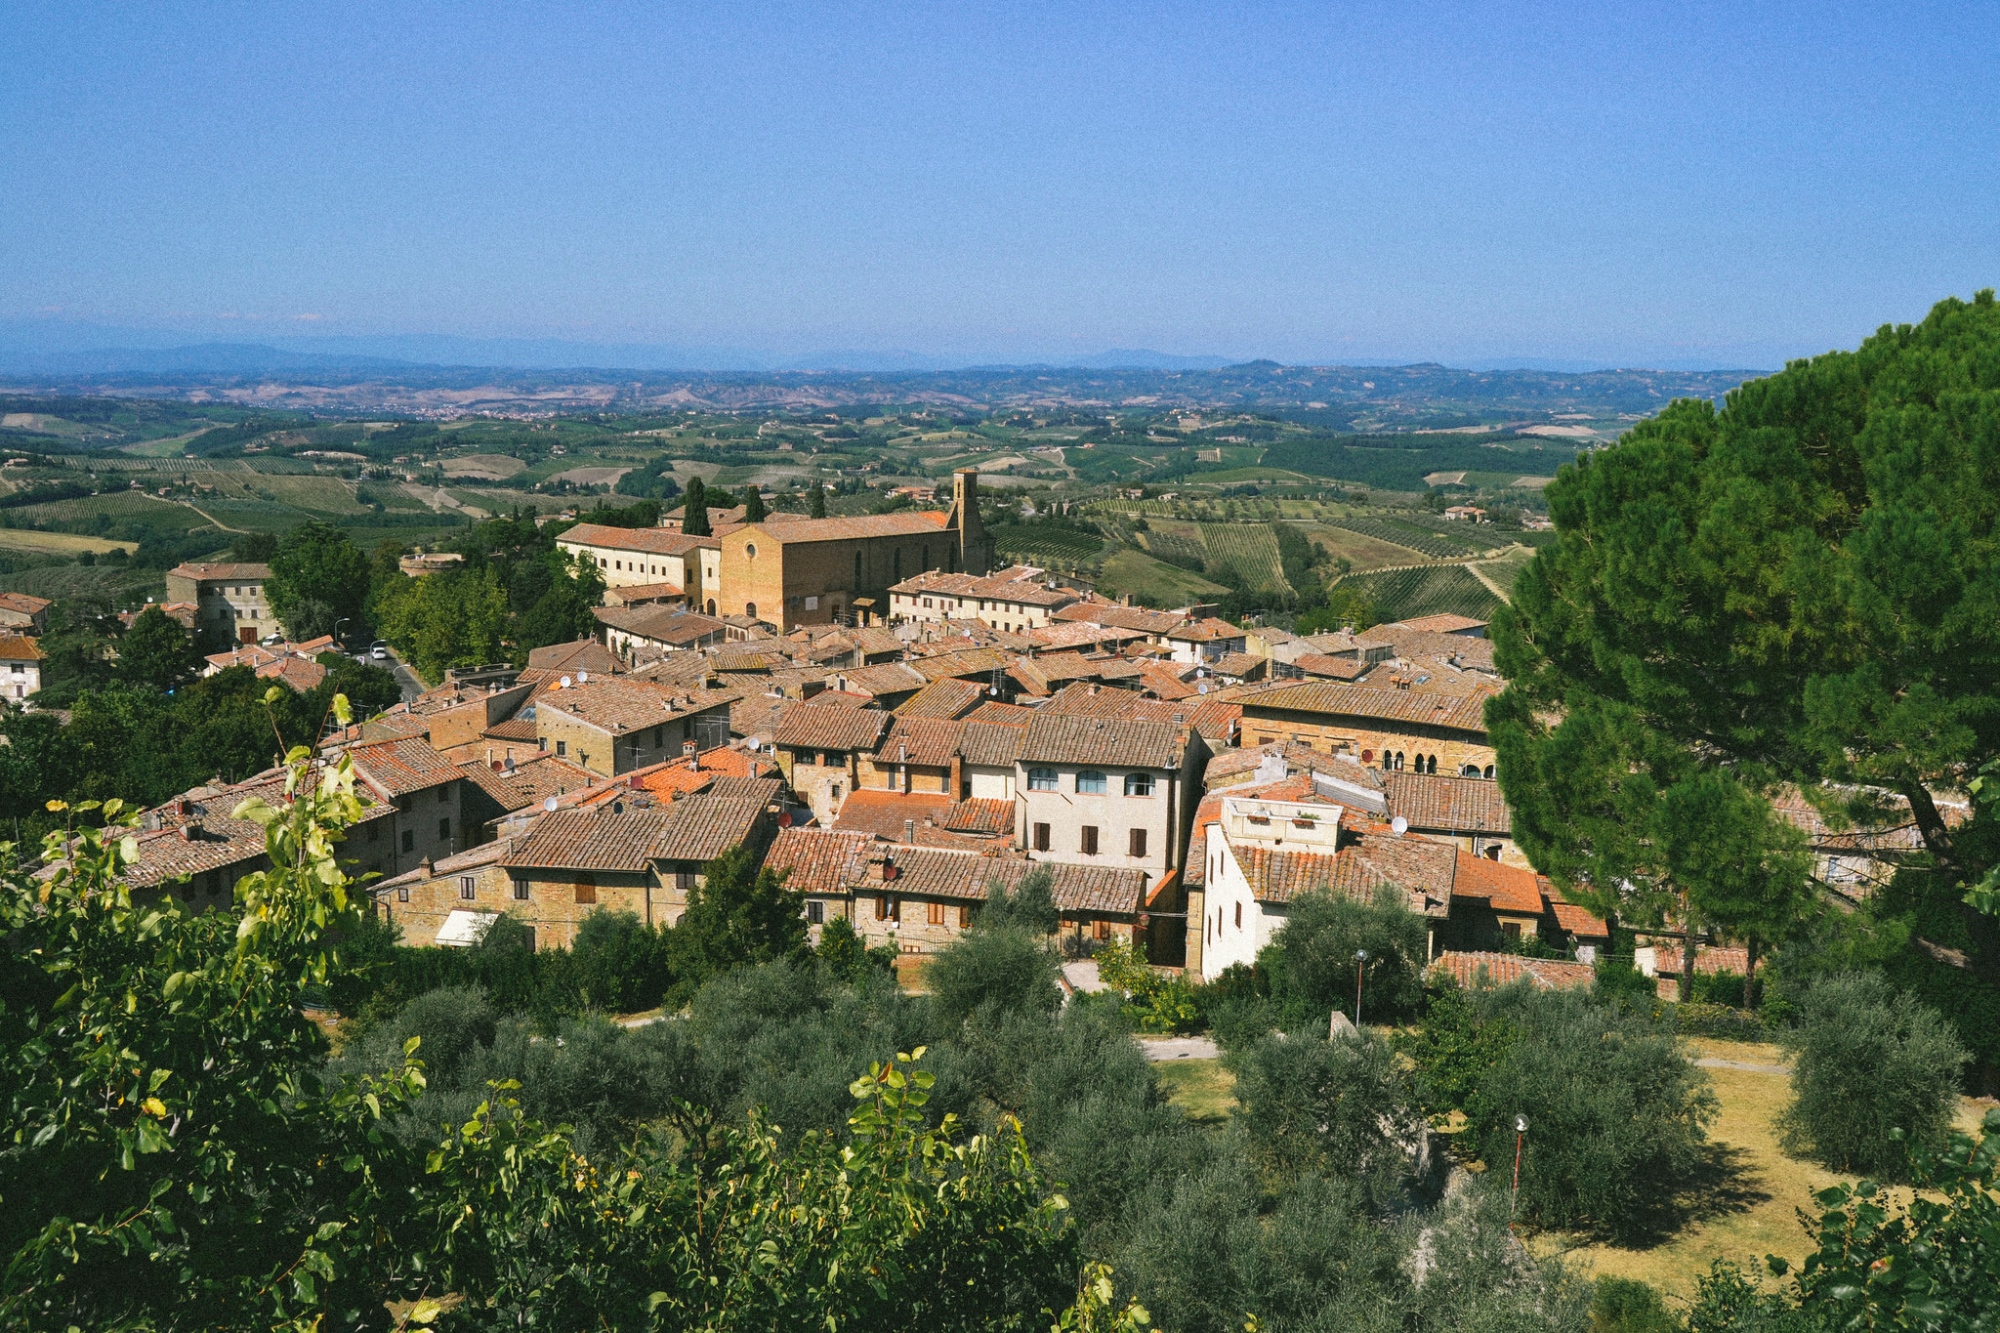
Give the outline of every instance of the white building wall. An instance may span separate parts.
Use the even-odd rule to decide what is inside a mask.
[[[969,794],[972,799],[988,799],[1011,800],[1015,797],[1015,772],[1012,767],[1000,768],[966,766],[964,773],[969,785]]]
[[[1202,978],[1213,979],[1233,964],[1251,965],[1287,921],[1286,908],[1275,904],[1268,909],[1255,898],[1219,824],[1209,827],[1206,909],[1202,955]]]
[[[1039,766],[1018,764],[1014,785],[1023,809],[1021,831],[1024,848],[1030,859],[1145,870],[1149,888],[1171,867],[1173,818],[1170,774],[1163,770],[1104,769],[1107,787],[1103,795],[1076,791],[1077,767],[1057,766],[1058,790],[1037,792],[1029,786],[1028,769]],[[1124,777],[1133,772],[1146,772],[1153,780],[1150,796],[1124,796]],[[1147,829],[1146,855],[1133,857],[1129,852],[1129,831],[1134,828]],[[1082,830],[1086,825],[1098,828],[1098,851],[1094,855],[1081,851]],[[1047,851],[1037,850],[1033,834],[1037,822],[1050,825],[1050,845]]]

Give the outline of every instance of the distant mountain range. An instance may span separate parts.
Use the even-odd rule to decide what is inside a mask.
[[[34,321],[0,323],[0,376],[65,375],[313,373],[428,368],[488,368],[520,371],[573,370],[778,373],[782,372],[887,373],[961,370],[977,359],[940,357],[906,350],[840,350],[790,357],[739,347],[596,343],[541,339],[486,339],[439,335],[297,337],[259,341],[188,341],[152,330]],[[1215,369],[1231,364],[1229,357],[1176,355],[1144,349],[1115,349],[1095,354],[1046,362],[1064,368],[1186,370]]]

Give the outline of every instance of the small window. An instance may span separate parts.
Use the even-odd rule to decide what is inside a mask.
[[[1241,929],[1242,923],[1242,904],[1239,902],[1234,905],[1234,924],[1236,928]]]
[[[558,740],[556,743],[556,754],[560,757],[567,757],[567,745],[566,740]]]
[[[473,900],[476,896],[476,879],[473,875],[459,876],[458,882],[459,896],[460,900]]]
[[[513,899],[517,901],[528,901],[530,897],[530,882],[524,878],[513,878],[511,886]]]
[[[438,831],[438,836],[441,841],[448,841],[450,837],[450,821],[449,817],[439,820]]]
[[[958,906],[958,926],[962,929],[967,929],[972,925],[975,913],[975,908],[973,904],[963,903]]]
[[[753,543],[746,543],[745,549],[746,557],[750,559],[755,559],[757,555],[757,546]]]
[[[943,925],[945,921],[945,903],[933,901],[927,904],[927,924],[937,926]]]
[[[1092,936],[1097,941],[1107,941],[1110,933],[1110,922],[1100,919],[1092,922]]]
[[[824,923],[825,917],[824,903],[818,900],[810,900],[805,904],[806,919],[810,925],[820,925]]]
[[[414,831],[406,829],[401,834],[401,851],[406,852],[414,851]]]
[[[1075,780],[1075,790],[1080,794],[1104,794],[1107,789],[1107,778],[1101,771],[1085,770],[1078,773]]]
[[[834,783],[829,785],[828,791],[830,800],[836,802],[840,801],[842,794],[842,786],[838,783]]]
[[[410,899],[409,888],[406,886],[399,886],[397,890],[397,901],[407,903]]]
[[[1483,777],[1488,780],[1495,778],[1495,767],[1492,765],[1488,765],[1484,768]]]
[[[1470,778],[1477,778],[1481,776],[1481,771],[1477,765],[1467,764],[1462,766],[1460,776]]]
[[[1154,783],[1151,775],[1144,773],[1131,773],[1124,778],[1124,795],[1129,796],[1145,797],[1152,795]]]
[[[1043,822],[1033,824],[1033,844],[1036,851],[1046,852],[1050,850],[1051,844],[1050,824]]]
[[[575,902],[579,904],[594,904],[597,900],[594,876],[587,873],[580,873],[575,880]]]
[[[885,920],[890,918],[892,911],[892,902],[890,896],[886,894],[878,894],[875,903],[875,919],[880,920]]]
[[[1045,767],[1037,767],[1029,769],[1028,780],[1029,789],[1033,791],[1057,791],[1059,781],[1056,769]]]
[[[1142,858],[1147,855],[1148,839],[1148,830],[1144,828],[1129,829],[1128,844],[1129,856]]]
[[[661,747],[664,743],[664,728],[659,725],[653,728],[651,745],[655,748]]]
[[[1099,847],[1099,830],[1097,826],[1085,825],[1080,829],[1080,851],[1087,855],[1094,855],[1098,853]]]

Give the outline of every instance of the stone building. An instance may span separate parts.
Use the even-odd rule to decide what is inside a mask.
[[[1016,759],[1017,843],[1031,860],[1138,870],[1150,888],[1179,869],[1200,796],[1200,777],[1210,753],[1200,734],[1188,725],[1083,716],[1036,717],[1026,725]]]
[[[1467,696],[1321,682],[1301,682],[1278,685],[1237,696],[1243,711],[1240,727],[1241,743],[1249,748],[1275,741],[1292,741],[1329,754],[1343,755],[1389,771],[1491,777],[1496,760],[1485,733],[1483,693]]]
[[[0,635],[0,697],[19,708],[42,687],[42,664],[44,657],[36,639],[18,634]]]
[[[744,524],[720,536],[719,591],[705,594],[701,609],[712,615],[743,615],[786,630],[796,626],[863,620],[887,610],[891,587],[914,575],[933,569],[984,575],[992,566],[992,544],[977,515],[976,471],[955,473],[953,507],[947,512],[908,512],[849,518],[808,519]]]
[[[167,601],[195,604],[195,634],[206,645],[218,643],[255,643],[269,634],[281,632],[265,596],[265,584],[270,575],[269,565],[258,563],[193,563],[183,563],[165,574]]]
[[[737,691],[665,688],[655,683],[618,677],[590,678],[541,693],[532,705],[537,746],[606,778],[680,756],[688,741],[705,751],[728,742],[730,705],[741,697]]]

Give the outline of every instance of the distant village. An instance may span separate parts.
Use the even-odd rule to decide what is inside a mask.
[[[629,911],[651,926],[676,923],[713,858],[747,844],[800,895],[811,928],[845,917],[868,945],[927,955],[965,931],[993,892],[1046,865],[1066,947],[1079,956],[1116,939],[1155,965],[1210,980],[1269,945],[1296,897],[1316,888],[1369,897],[1389,886],[1426,922],[1430,964],[1461,976],[1587,986],[1611,925],[1566,899],[1517,849],[1484,724],[1484,702],[1502,688],[1484,621],[1449,614],[1307,636],[1219,619],[1208,605],[1156,611],[1102,598],[1025,564],[997,569],[970,470],[957,473],[949,509],[836,518],[716,511],[705,535],[685,533],[678,509],[649,529],[577,523],[556,539],[564,553],[595,566],[605,584],[596,637],[535,649],[524,664],[452,670],[441,684],[322,741],[351,757],[367,807],[347,846],[382,916],[413,946],[470,946],[507,912],[543,947],[568,946],[591,911]],[[282,788],[278,769],[239,783],[199,785],[144,813],[129,882],[205,907],[225,905],[236,879],[265,865],[263,828],[231,815],[246,798]],[[172,569],[162,610],[222,649],[206,658],[209,675],[237,665],[304,693],[323,682],[332,639],[287,643],[265,597],[266,565],[206,562]],[[0,593],[0,674],[9,702],[32,707],[47,600]],[[1881,846],[1817,829],[1828,882],[1863,879]],[[1638,949],[1639,964],[1666,992],[1683,965],[1677,939]],[[1697,971],[1745,971],[1741,947],[1698,946]],[[414,554],[402,566],[413,577],[451,568],[457,556]]]

